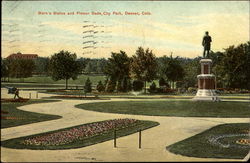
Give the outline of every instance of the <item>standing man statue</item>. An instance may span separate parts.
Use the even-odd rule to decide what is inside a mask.
[[[202,44],[204,48],[203,54],[203,58],[208,58],[209,57],[209,53],[211,44],[209,44],[213,41],[212,40],[211,36],[209,36],[209,32],[207,31],[206,30],[205,35],[203,38]],[[207,55],[204,54],[207,52]]]

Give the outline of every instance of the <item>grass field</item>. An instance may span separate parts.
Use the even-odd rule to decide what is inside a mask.
[[[246,138],[249,139],[248,131],[249,131],[249,123],[240,123],[238,124],[227,124],[219,125],[201,133],[184,140],[176,143],[167,147],[169,151],[176,154],[180,154],[185,156],[205,158],[217,158],[238,159],[243,159],[248,153],[250,149],[250,145],[245,145],[237,144],[236,141],[242,138]]]
[[[61,80],[55,81],[49,76],[31,76],[33,77],[23,78],[22,79],[16,78],[10,78],[10,82],[2,82],[2,86],[7,86],[26,87],[65,87],[65,80]],[[68,81],[68,85],[72,87],[72,88],[78,86],[82,87],[87,79],[88,77],[92,83],[92,85],[97,85],[99,81],[102,81],[103,85],[106,78],[106,76],[104,75],[98,75],[90,74],[88,75],[79,75],[77,79],[75,80],[69,79]],[[155,83],[157,87],[159,87],[159,83],[158,80],[154,80]],[[147,82],[147,87],[148,89],[151,84],[152,83]]]
[[[30,138],[51,134],[60,131],[65,131],[72,128],[78,127],[79,126],[75,126],[73,127],[67,128],[40,134],[33,135],[25,137],[18,138],[7,140],[0,143],[4,147],[19,149],[33,149],[50,150],[63,149],[67,149],[78,148],[95,144],[114,139],[114,131],[113,129],[105,133],[82,139],[84,140],[76,140],[70,143],[65,144],[61,145],[46,145],[48,146],[42,145],[27,145],[20,143],[24,140]],[[134,125],[129,127],[123,128],[118,128],[116,134],[117,138],[138,132],[140,130],[145,130],[158,125],[160,124],[158,122],[150,121],[144,121],[140,120]]]
[[[31,77],[25,78],[21,80],[16,78],[10,78],[10,82],[12,83],[4,82],[3,83],[3,84],[20,83],[25,83],[36,84],[34,83],[41,84],[65,84],[65,80],[60,80],[56,81],[52,80],[52,78],[48,76],[35,76]],[[92,83],[93,84],[95,85],[101,80],[103,83],[105,79],[105,76],[103,75],[79,75],[77,79],[75,80],[69,79],[68,82],[69,85],[84,85],[84,84],[88,77]]]
[[[130,101],[110,102],[92,103],[76,105],[77,108],[101,112],[117,113],[124,114],[146,115],[157,116],[166,116],[189,117],[233,117],[238,118],[243,117],[247,118],[250,116],[249,103],[243,102],[219,102],[191,101],[168,100],[164,101]]]
[[[17,109],[17,107],[18,107],[30,104],[40,103],[55,102],[59,100],[29,100],[28,102],[20,103],[6,102],[2,102],[1,105],[1,111],[6,112],[7,112],[7,114],[3,114],[1,113],[1,128],[5,128],[17,126],[27,124],[44,121],[58,119],[62,117],[57,115],[52,115],[36,113],[24,111]],[[2,117],[8,117],[11,119],[3,119]]]

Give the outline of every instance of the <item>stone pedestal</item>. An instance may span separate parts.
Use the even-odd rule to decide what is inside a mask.
[[[212,60],[210,59],[201,59],[200,63],[201,65],[201,74],[197,76],[198,80],[198,90],[195,97],[194,96],[193,100],[199,100],[214,101],[218,101],[220,100],[218,96],[216,94],[215,89],[216,91],[215,77],[212,73],[211,75],[211,68]]]

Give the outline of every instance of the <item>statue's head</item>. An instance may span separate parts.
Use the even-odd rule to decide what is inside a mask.
[[[207,35],[210,33],[207,31],[204,33]]]

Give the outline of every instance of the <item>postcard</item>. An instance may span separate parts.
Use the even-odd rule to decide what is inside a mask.
[[[94,1],[41,1],[3,0],[2,4],[1,53],[1,162],[142,162],[161,161],[165,162],[178,161],[248,161],[250,156],[249,120],[250,82],[249,1]]]

